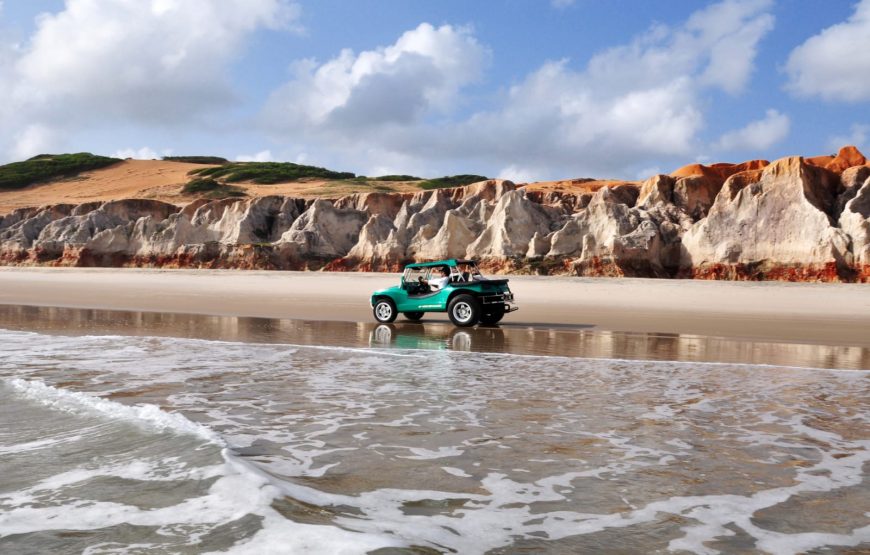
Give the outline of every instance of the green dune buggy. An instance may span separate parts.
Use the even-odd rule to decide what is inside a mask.
[[[380,323],[392,323],[401,312],[408,320],[418,321],[428,312],[446,312],[455,326],[468,327],[478,324],[492,325],[498,323],[504,315],[518,309],[512,305],[514,297],[509,288],[507,279],[488,279],[482,276],[475,261],[469,260],[448,259],[434,262],[408,264],[405,268],[399,285],[376,291],[371,296],[374,317]]]

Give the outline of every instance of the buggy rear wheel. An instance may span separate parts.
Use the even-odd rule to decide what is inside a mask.
[[[462,294],[452,299],[449,304],[448,309],[448,315],[450,319],[456,326],[463,327],[470,327],[475,325],[479,321],[481,312],[480,304],[476,298],[472,295]]]
[[[496,305],[494,306],[484,308],[484,312],[480,318],[480,323],[486,325],[495,325],[505,316],[505,309],[504,305]]]

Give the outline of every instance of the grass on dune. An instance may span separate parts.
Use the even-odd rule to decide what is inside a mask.
[[[248,195],[240,187],[224,184],[209,178],[198,178],[189,182],[182,188],[181,193],[188,195],[195,195],[206,198],[217,199],[232,197],[243,197]]]
[[[217,165],[226,164],[229,162],[227,159],[215,156],[165,156],[161,159],[165,161],[179,162],[197,164]]]
[[[424,190],[459,187],[486,180],[489,178],[479,175],[462,174],[464,175],[445,176],[440,178],[428,179],[419,184],[419,187]]]
[[[197,169],[189,173],[201,177],[209,177],[213,179],[221,179],[227,183],[233,183],[249,181],[260,184],[271,184],[297,181],[308,178],[332,180],[355,179],[355,173],[345,172],[338,172],[319,167],[303,165],[287,162],[233,162],[218,167]]]
[[[33,184],[45,182],[56,179],[74,177],[81,173],[106,167],[121,161],[120,159],[94,155],[90,153],[77,153],[73,154],[42,154],[21,162],[15,162],[0,166],[0,190],[12,190],[21,189]]]
[[[354,181],[367,182],[402,182],[423,181],[424,178],[408,175],[384,175],[374,177],[360,176],[356,177]]]
[[[389,192],[394,190],[391,183],[415,183],[420,189],[428,190],[463,186],[489,178],[479,175],[458,175],[429,179],[425,179],[411,175],[385,175],[373,177],[358,176],[350,172],[339,172],[320,167],[284,162],[228,162],[218,166],[193,169],[189,174],[193,180],[181,191],[188,194],[200,193],[198,188],[203,187],[202,183],[207,183],[211,193],[217,194],[219,186],[227,187],[232,183],[252,182],[258,184],[272,184],[298,182],[308,180],[321,180],[330,182],[334,185],[342,184],[348,187],[348,194],[355,192],[363,192],[362,186],[370,190]],[[235,186],[235,191],[221,189],[224,193],[231,192],[236,196],[241,196],[241,189]],[[188,162],[191,158],[206,159],[211,157],[186,157]]]

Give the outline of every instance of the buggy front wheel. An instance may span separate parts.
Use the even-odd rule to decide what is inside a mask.
[[[395,321],[398,313],[397,312],[396,307],[392,300],[385,298],[377,300],[373,308],[373,314],[376,320],[381,323],[391,323]]]

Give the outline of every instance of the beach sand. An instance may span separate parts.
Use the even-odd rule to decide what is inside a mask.
[[[505,317],[503,327],[562,328],[669,334],[686,334],[756,340],[870,347],[870,289],[860,284],[798,284],[774,282],[715,282],[709,281],[512,276],[510,282],[520,310]],[[64,307],[333,321],[373,321],[368,299],[372,291],[399,283],[397,274],[187,270],[46,268],[6,268],[0,268],[0,304]],[[433,314],[425,320],[446,321],[445,314]]]

